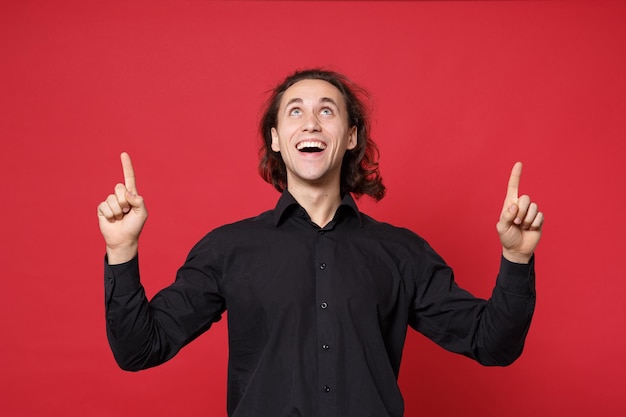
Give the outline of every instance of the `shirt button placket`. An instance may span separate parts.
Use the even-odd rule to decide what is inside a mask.
[[[334,255],[334,250],[332,240],[328,238],[329,235],[323,230],[318,230],[316,242],[316,255],[317,259],[316,270],[316,284],[319,310],[318,321],[318,337],[320,353],[318,366],[319,371],[320,393],[320,409],[321,415],[326,414],[332,410],[333,386],[335,382],[334,369],[333,359],[329,352],[332,341],[332,314],[331,310],[332,302],[331,279],[332,275],[330,266]]]

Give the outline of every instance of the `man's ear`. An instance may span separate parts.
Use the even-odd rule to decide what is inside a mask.
[[[280,152],[280,148],[279,144],[278,135],[276,129],[277,128],[272,127],[271,130],[272,141],[271,144],[271,149],[275,152]]]
[[[356,147],[358,142],[357,133],[357,126],[353,126],[350,130],[349,136],[348,139],[347,150],[352,150]]]

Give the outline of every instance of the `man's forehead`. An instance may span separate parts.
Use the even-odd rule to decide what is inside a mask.
[[[305,79],[295,83],[284,92],[281,102],[282,105],[287,105],[293,102],[301,102],[311,100],[318,102],[331,102],[340,105],[344,100],[341,92],[333,85],[327,81],[315,79]]]

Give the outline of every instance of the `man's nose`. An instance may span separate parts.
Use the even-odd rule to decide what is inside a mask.
[[[316,113],[312,113],[307,116],[306,117],[303,124],[303,131],[319,131],[321,127],[318,119]]]

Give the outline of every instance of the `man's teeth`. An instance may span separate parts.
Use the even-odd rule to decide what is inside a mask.
[[[299,150],[314,149],[318,150],[322,150],[326,149],[326,145],[324,143],[317,141],[304,141],[297,144],[297,149]]]

